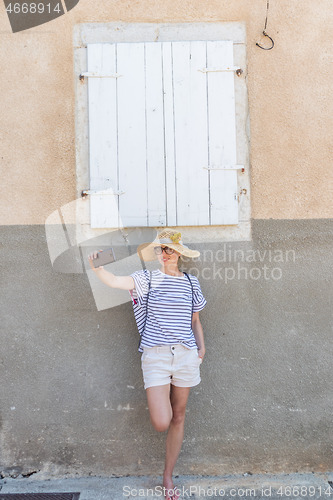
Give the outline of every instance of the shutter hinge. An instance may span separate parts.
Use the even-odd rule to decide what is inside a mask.
[[[96,72],[84,72],[79,75],[79,79],[82,81],[83,81],[85,77],[102,78],[118,78],[122,76],[124,75],[122,75],[117,73],[113,74],[100,74]]]
[[[237,76],[240,76],[243,72],[244,71],[240,68],[236,66],[229,66],[231,67],[219,68],[211,68],[213,69],[207,68],[197,70],[203,73],[220,72],[236,72]]]
[[[244,173],[245,169],[244,165],[221,165],[217,166],[209,165],[202,168],[213,171],[214,170],[240,170]]]
[[[86,197],[89,195],[97,195],[101,196],[102,195],[110,195],[119,196],[125,193],[125,191],[115,191],[111,188],[103,190],[82,190],[81,195],[82,197]]]

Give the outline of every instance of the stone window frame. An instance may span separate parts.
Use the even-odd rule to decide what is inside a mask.
[[[179,226],[178,229],[184,234],[187,241],[195,242],[238,241],[251,241],[251,233],[250,177],[249,173],[250,161],[249,157],[250,134],[247,87],[246,31],[245,23],[239,22],[197,23],[123,23],[119,22],[102,23],[81,23],[74,26],[73,33],[74,60],[75,98],[75,132],[76,154],[76,195],[79,200],[83,190],[89,189],[88,97],[87,92],[87,79],[80,79],[80,75],[87,70],[87,44],[92,43],[173,41],[190,40],[229,40],[233,42],[234,50],[234,65],[242,69],[241,75],[235,77],[236,125],[237,151],[237,163],[244,166],[244,172],[239,171],[238,178],[239,210],[239,225],[209,226]],[[90,228],[89,201],[87,198],[86,203],[81,204],[76,216],[76,224],[80,231],[80,240],[92,238],[110,232],[110,229],[94,229]]]

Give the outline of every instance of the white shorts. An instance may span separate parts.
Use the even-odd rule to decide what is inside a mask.
[[[200,365],[203,359],[199,358],[197,348],[192,349],[188,348],[181,344],[173,344],[153,347],[149,348],[143,346],[143,353],[141,357],[141,363],[144,381],[144,388],[146,389],[150,387],[169,384],[179,387],[192,387],[197,385],[201,382],[200,373]]]

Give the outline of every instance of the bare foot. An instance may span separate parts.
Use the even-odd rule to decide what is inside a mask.
[[[163,478],[163,486],[165,489],[165,496],[166,500],[174,500],[174,486],[173,481],[171,476],[164,473]]]

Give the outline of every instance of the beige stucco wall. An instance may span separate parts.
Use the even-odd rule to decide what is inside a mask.
[[[333,121],[332,104],[332,53],[330,47],[332,27],[329,21],[333,13],[333,6],[330,0],[315,1],[309,0],[293,3],[287,0],[271,1],[267,31],[275,39],[275,48],[271,51],[260,50],[254,43],[259,40],[265,21],[266,1],[238,0],[231,2],[219,0],[198,0],[178,2],[170,0],[143,0],[95,2],[91,0],[81,0],[73,10],[60,18],[35,28],[12,34],[5,10],[1,12],[0,31],[2,51],[1,83],[2,93],[1,130],[2,152],[1,156],[2,194],[0,202],[1,224],[43,224],[51,212],[75,199],[75,115],[73,61],[73,26],[78,23],[93,22],[193,22],[246,21],[248,42],[247,48],[248,60],[247,77],[251,128],[251,189],[252,217],[256,219],[304,219],[333,217],[329,182],[333,152],[330,148]]]
[[[42,26],[13,34],[4,8],[0,16],[1,63],[1,196],[2,320],[0,372],[0,477],[27,474],[63,475],[160,474],[163,469],[165,436],[157,434],[150,426],[137,349],[136,329],[130,300],[98,311],[94,288],[85,269],[89,245],[116,244],[119,266],[131,260],[119,234],[83,241],[79,249],[72,241],[76,227],[67,227],[67,241],[57,219],[45,229],[44,224],[48,216],[76,197],[75,96],[73,28],[81,23],[236,22],[247,24],[247,70],[237,82],[247,80],[251,131],[251,161],[252,241],[229,241],[228,236],[206,242],[201,227],[191,242],[203,257],[195,266],[208,305],[200,314],[205,334],[207,353],[202,369],[202,383],[190,396],[185,440],[177,467],[182,474],[225,474],[332,471],[332,385],[331,298],[328,285],[331,281],[332,206],[329,185],[331,171],[332,93],[331,0],[271,0],[268,32],[276,42],[274,50],[265,52],[255,46],[264,26],[267,0],[203,0],[177,2],[169,0],[108,0],[101,2],[83,0],[67,14]],[[246,261],[238,255],[256,255]]]

